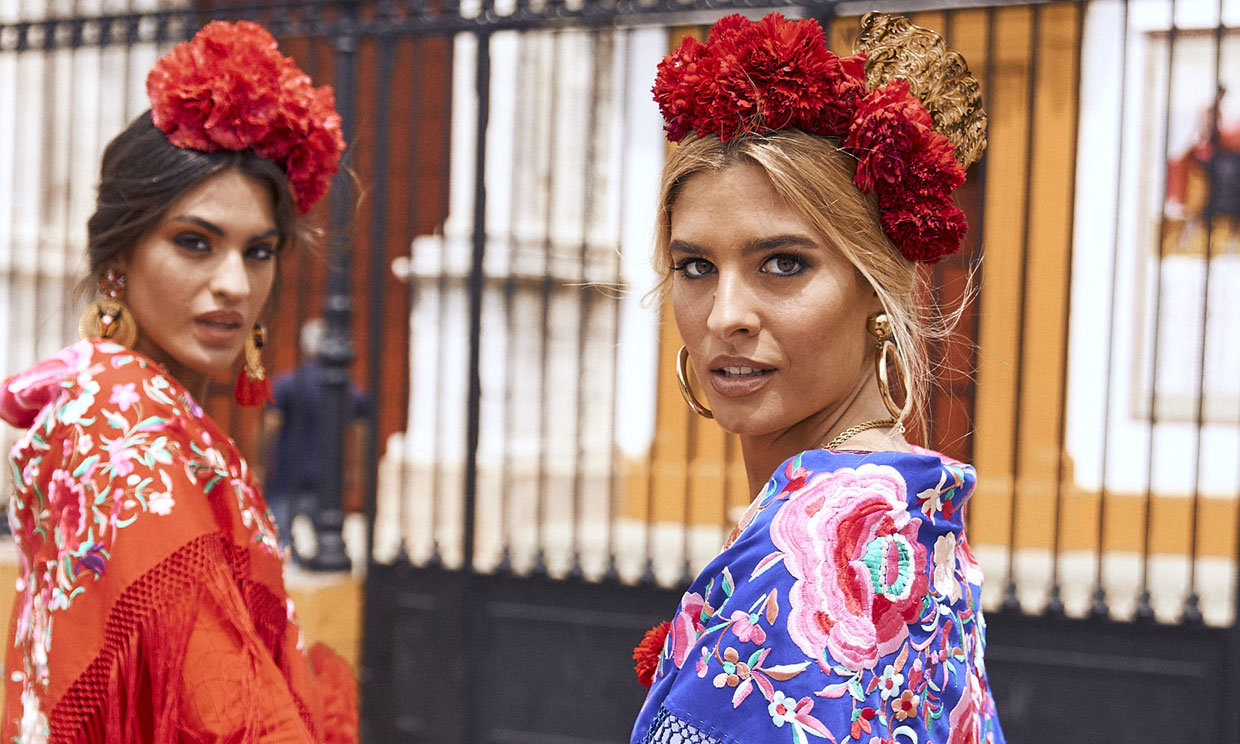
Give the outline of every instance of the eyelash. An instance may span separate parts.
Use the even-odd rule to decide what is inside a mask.
[[[762,270],[762,272],[776,277],[786,278],[803,274],[810,266],[810,262],[803,256],[792,253],[780,253],[771,255],[764,260],[761,265],[763,269],[772,262],[786,259],[796,262],[796,267],[792,270],[786,272],[768,271]],[[714,267],[707,260],[699,257],[689,257],[682,260],[672,267],[672,270],[681,274],[687,279],[700,279],[714,272],[707,270],[695,275],[688,272],[689,267],[697,263],[707,264],[713,271]]]
[[[710,273],[706,271],[700,274],[693,275],[688,272],[688,267],[696,263],[700,263],[710,265],[710,262],[705,259],[698,257],[689,257],[682,260],[672,267],[673,271],[680,273],[687,279],[692,280],[703,278]],[[713,270],[713,265],[710,266]]]
[[[177,235],[172,242],[185,250],[197,253],[209,252],[211,247],[210,240],[202,235],[190,232]],[[278,249],[269,243],[260,243],[246,248],[246,256],[256,261],[269,261],[276,256]]]
[[[781,253],[771,255],[762,263],[763,268],[774,261],[778,261],[783,259],[787,259],[795,262],[797,266],[794,270],[782,273],[776,272],[764,272],[780,277],[790,277],[799,275],[808,269],[810,265],[806,258],[800,255],[792,253]]]

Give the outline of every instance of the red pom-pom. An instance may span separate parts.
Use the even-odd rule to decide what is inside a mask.
[[[671,629],[671,622],[663,621],[646,632],[638,645],[634,648],[632,657],[635,662],[635,669],[639,683],[647,688],[651,688],[665,641]]]
[[[326,191],[345,147],[340,118],[334,107],[334,94],[329,86],[314,88],[309,77],[289,58],[280,53],[275,39],[260,25],[246,21],[231,23],[216,21],[208,24],[191,40],[177,45],[152,68],[146,80],[153,122],[175,146],[205,151],[250,149],[284,168],[299,208],[305,214]]]
[[[266,375],[253,376],[244,368],[239,372],[234,389],[234,398],[239,405],[248,407],[263,406],[269,402],[274,403],[270,382]]]

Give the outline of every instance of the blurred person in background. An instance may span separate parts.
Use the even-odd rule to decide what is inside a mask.
[[[322,459],[319,454],[319,432],[328,425],[324,418],[322,368],[318,356],[325,329],[323,319],[313,318],[302,325],[299,337],[302,362],[295,371],[278,376],[274,382],[274,403],[264,411],[262,444],[259,451],[267,454],[267,462],[256,469],[265,485],[265,495],[276,521],[282,544],[292,548],[291,529],[294,517],[314,510],[317,490],[321,481]],[[363,420],[368,414],[368,400],[356,387],[349,385],[350,422],[344,456],[344,491],[346,495],[356,494],[360,478],[364,432]],[[297,560],[298,553],[293,548],[292,555]]]
[[[907,442],[904,427],[933,380],[925,339],[949,332],[954,317],[935,308],[920,266],[958,250],[967,228],[951,196],[985,146],[985,118],[976,81],[938,35],[898,18],[871,12],[864,20],[854,56],[841,58],[826,49],[822,28],[813,20],[789,21],[774,13],[755,23],[735,14],[716,22],[705,45],[690,37],[660,64],[654,90],[673,143],[663,169],[654,259],[684,344],[678,356],[678,378],[688,406],[739,437],[753,501],[718,555],[689,587],[673,620],[652,629],[634,653],[639,679],[651,687],[632,734],[633,744],[803,742],[1003,742],[985,674],[980,570],[964,537],[964,507],[976,481],[973,467]]]
[[[277,531],[256,481],[234,443],[200,407],[210,376],[241,367],[235,391],[241,405],[259,405],[271,396],[261,358],[263,326],[279,259],[312,235],[302,215],[326,192],[345,146],[331,88],[316,88],[258,24],[214,22],[160,60],[146,79],[151,108],[111,141],[104,152],[96,209],[88,224],[89,280],[101,293],[80,319],[83,340],[2,384],[0,416],[26,431],[10,454],[17,482],[9,512],[21,570],[8,647],[3,739],[24,742],[349,742],[357,739],[355,684],[344,661],[322,646],[307,651],[282,575]]]

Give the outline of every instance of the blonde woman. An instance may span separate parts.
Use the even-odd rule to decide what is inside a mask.
[[[979,569],[964,538],[962,513],[975,481],[972,467],[907,443],[903,427],[931,381],[922,340],[939,326],[932,308],[921,307],[918,262],[932,262],[959,248],[967,225],[950,197],[984,147],[985,118],[974,78],[936,34],[879,13],[865,17],[855,56],[840,58],[827,50],[816,21],[787,21],[774,13],[757,23],[732,15],[716,23],[705,45],[690,39],[661,63],[654,91],[675,146],[663,169],[656,257],[682,338],[678,375],[689,406],[739,437],[754,500],[720,553],[690,586],[673,620],[652,631],[635,652],[640,677],[652,685],[631,737],[634,744],[682,742],[1001,742],[1003,737],[986,681]]]

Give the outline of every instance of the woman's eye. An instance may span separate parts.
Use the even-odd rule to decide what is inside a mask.
[[[248,257],[254,260],[265,261],[270,260],[275,257],[276,252],[275,247],[270,244],[265,243],[252,246],[248,251]]]
[[[183,233],[175,237],[173,241],[176,246],[189,251],[200,252],[209,251],[211,246],[208,240],[204,237],[198,234],[192,233]]]
[[[788,255],[781,255],[772,257],[766,261],[762,268],[762,272],[780,276],[790,276],[798,274],[805,269],[803,261],[799,257]]]
[[[712,264],[704,259],[696,258],[689,258],[680,262],[674,269],[680,272],[688,278],[700,278],[712,272],[713,268]]]

